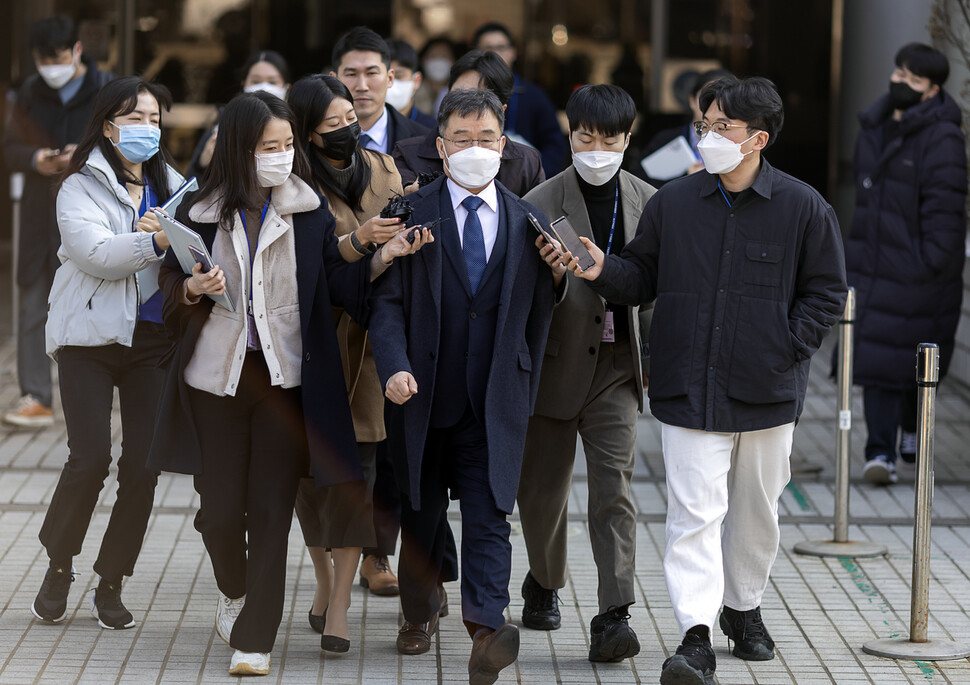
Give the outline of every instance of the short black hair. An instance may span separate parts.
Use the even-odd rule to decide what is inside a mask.
[[[67,49],[72,49],[78,40],[77,28],[73,20],[65,15],[56,15],[38,20],[32,27],[29,39],[30,50],[42,57],[56,57],[58,52]]]
[[[285,58],[278,52],[272,50],[264,49],[252,53],[244,64],[240,71],[239,80],[244,82],[253,66],[258,63],[265,62],[275,67],[280,74],[285,84],[291,83],[291,74],[289,66]]]
[[[366,26],[358,26],[351,29],[340,37],[333,49],[331,59],[334,70],[338,70],[343,56],[350,51],[369,51],[378,53],[387,69],[390,69],[391,56],[388,45],[380,35]]]
[[[773,143],[782,129],[784,118],[783,103],[773,82],[763,77],[752,77],[741,80],[734,76],[719,78],[703,87],[699,95],[699,109],[705,113],[715,101],[727,117],[745,122],[749,131],[757,129],[769,133],[769,139],[766,147]]]
[[[488,22],[478,27],[473,35],[472,44],[473,47],[477,47],[480,39],[485,33],[499,32],[503,33],[507,38],[509,42],[514,48],[515,42],[510,32],[506,26],[497,22]]]
[[[400,66],[413,72],[420,71],[418,56],[417,52],[411,44],[401,39],[387,38],[386,42],[390,53],[391,61],[396,61]]]
[[[477,113],[480,117],[488,112],[493,113],[498,121],[500,131],[504,131],[505,120],[503,103],[501,103],[495,93],[487,89],[482,90],[474,89],[459,89],[448,92],[442,100],[437,115],[438,132],[439,136],[443,136],[449,119],[452,113],[462,117]]]
[[[628,134],[631,130],[636,114],[636,106],[631,96],[620,87],[609,84],[586,84],[574,91],[567,102],[565,110],[569,125],[570,134],[581,127],[608,137]]]
[[[500,56],[493,52],[483,52],[479,50],[473,50],[466,53],[456,60],[452,66],[449,81],[449,89],[451,89],[460,76],[470,71],[477,72],[480,76],[480,85],[495,93],[502,105],[507,105],[510,100],[514,85],[514,77],[510,68]]]
[[[934,84],[942,86],[948,77],[950,68],[947,57],[941,52],[930,46],[917,42],[912,42],[900,48],[895,57],[895,66],[908,69],[917,76],[929,79]]]
[[[705,85],[719,79],[726,77],[734,77],[730,71],[720,68],[715,68],[701,73],[696,76],[694,83],[689,94],[696,98]]]

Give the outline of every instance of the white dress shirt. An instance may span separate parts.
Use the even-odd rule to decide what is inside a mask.
[[[361,135],[366,134],[371,138],[372,142],[367,143],[366,148],[379,152],[388,154],[391,152],[387,149],[388,137],[388,123],[389,117],[386,105],[380,117],[368,131],[361,130]]]
[[[499,218],[497,190],[493,180],[478,195],[484,202],[477,211],[482,228],[487,262],[490,257],[497,238]],[[463,231],[468,212],[461,202],[472,193],[459,185],[449,178],[447,184],[454,212],[459,237],[462,247],[464,240]]]

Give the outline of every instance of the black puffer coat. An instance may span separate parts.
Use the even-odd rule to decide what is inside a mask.
[[[940,345],[941,379],[951,361],[961,304],[966,225],[965,204],[968,178],[964,138],[960,130],[961,113],[955,102],[942,91],[938,95],[905,111],[896,135],[884,141],[887,121],[893,114],[887,94],[860,115],[861,130],[856,145],[853,170],[857,186],[855,215],[845,247],[847,281],[857,292],[857,313],[854,382],[860,385],[904,389],[914,386],[917,345],[924,341]]]

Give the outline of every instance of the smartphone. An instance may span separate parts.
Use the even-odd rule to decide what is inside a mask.
[[[438,218],[428,223],[413,229],[407,234],[407,241],[412,245],[418,234],[418,232],[426,228],[430,230],[434,236],[434,228],[439,224],[448,219],[446,218]]]
[[[530,223],[537,232],[542,235],[547,242],[558,249],[562,250],[562,244],[560,240],[548,230],[542,226],[538,219],[530,212],[527,216]]]
[[[552,229],[560,239],[561,243],[574,257],[578,259],[578,263],[581,270],[585,271],[595,265],[595,261],[585,246],[580,240],[578,235],[565,216],[563,216],[552,222]]]
[[[201,265],[203,273],[207,273],[212,270],[213,267],[209,259],[206,254],[193,245],[189,245],[188,249],[197,263]]]

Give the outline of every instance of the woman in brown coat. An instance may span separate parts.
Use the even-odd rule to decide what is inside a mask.
[[[352,320],[345,310],[333,308],[339,345],[361,463],[367,482],[360,482],[356,491],[345,487],[317,489],[310,478],[301,485],[296,509],[315,570],[317,589],[308,619],[316,631],[322,632],[321,649],[337,653],[349,650],[349,631],[347,621],[351,588],[362,548],[375,546],[372,499],[377,445],[385,439],[383,411],[384,399],[365,329]],[[299,80],[290,90],[288,101],[297,116],[299,140],[304,141],[317,189],[324,194],[334,215],[341,254],[350,262],[363,258],[381,244],[398,234],[405,226],[397,219],[381,219],[378,214],[391,197],[402,194],[401,177],[390,157],[361,147],[358,141],[360,131],[349,90],[333,76],[316,75]]]

